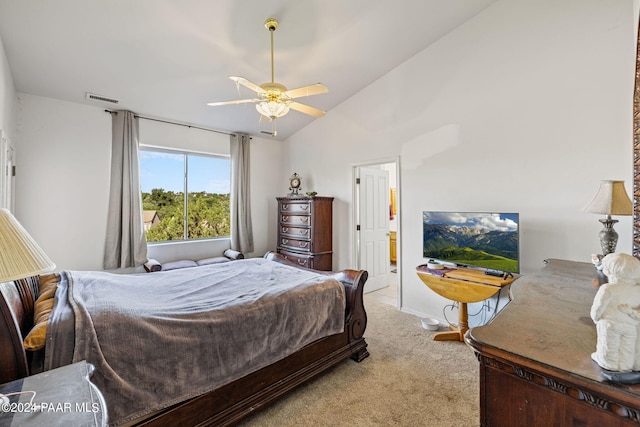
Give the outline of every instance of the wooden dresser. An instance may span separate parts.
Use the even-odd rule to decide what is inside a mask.
[[[278,229],[277,252],[282,254],[288,259],[304,267],[328,271],[332,269],[332,211],[333,197],[312,197],[297,196],[293,197],[278,197]]]
[[[466,341],[475,351],[480,363],[480,425],[490,427],[509,426],[640,426],[640,385],[615,385],[604,379],[601,368],[589,357],[596,347],[596,328],[590,317],[590,310],[598,284],[606,281],[605,277],[596,271],[592,264],[550,259],[541,273],[522,276],[512,284],[511,290],[513,299],[490,324],[470,329],[466,335]]]

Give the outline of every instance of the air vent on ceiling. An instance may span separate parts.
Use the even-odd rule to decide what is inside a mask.
[[[89,100],[99,101],[104,102],[116,104],[120,101],[115,99],[87,92],[86,95],[86,99]]]

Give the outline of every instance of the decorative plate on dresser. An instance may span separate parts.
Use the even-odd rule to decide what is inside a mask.
[[[278,235],[277,252],[283,255],[288,259],[304,267],[328,271],[332,269],[332,209],[333,197],[321,197],[290,196],[286,197],[278,197]]]

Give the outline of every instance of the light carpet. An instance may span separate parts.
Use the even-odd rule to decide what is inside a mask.
[[[401,312],[391,305],[384,304],[365,294],[365,307],[369,318],[365,335],[370,356],[359,364],[349,359],[311,382],[299,388],[291,394],[243,422],[242,427],[269,426],[425,426],[430,427],[479,426],[479,392],[478,363],[471,349],[465,343],[448,341],[433,341],[434,332],[423,330],[418,317]]]

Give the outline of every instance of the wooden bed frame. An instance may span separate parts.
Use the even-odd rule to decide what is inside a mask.
[[[296,387],[307,382],[323,372],[348,358],[360,362],[369,355],[363,335],[366,327],[367,318],[363,303],[363,288],[368,276],[367,271],[346,270],[337,272],[318,272],[338,279],[344,285],[346,293],[345,332],[326,337],[308,345],[283,359],[215,390],[172,406],[132,424],[150,426],[179,425],[212,425],[221,426],[232,425],[285,395]],[[29,358],[23,346],[23,338],[32,326],[34,302],[38,292],[38,277],[33,277],[13,282],[0,283],[0,371],[0,384],[24,377],[29,375]],[[265,255],[266,259],[295,266],[279,254],[270,252]]]

